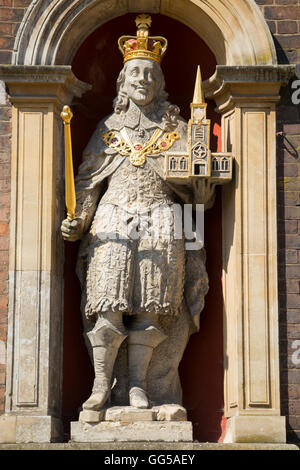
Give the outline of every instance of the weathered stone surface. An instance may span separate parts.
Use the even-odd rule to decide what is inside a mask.
[[[62,427],[59,419],[48,416],[28,416],[8,415],[0,416],[0,443],[10,443],[51,442],[59,442],[62,438]]]
[[[16,416],[12,415],[1,415],[0,418],[0,443],[12,443],[16,442]]]
[[[38,0],[31,4],[19,30],[16,40],[13,57],[13,64],[66,64],[70,63],[79,46],[90,33],[102,24],[117,16],[120,16],[132,11],[153,12],[179,19],[186,24],[202,37],[216,56],[218,63],[229,65],[243,65],[276,64],[276,51],[267,25],[254,2],[250,0],[235,0],[234,6],[229,2],[223,2],[219,0],[207,0],[204,9],[202,3],[187,0],[183,6],[182,0],[145,0],[141,1],[133,0],[104,0],[98,3],[91,0],[79,0],[70,6],[66,0],[59,0],[46,6],[44,0]],[[234,23],[235,27],[234,35],[229,25]],[[41,17],[44,21],[36,21]],[[47,40],[51,36],[52,41]]]
[[[284,444],[286,441],[286,434],[285,417],[281,416],[236,416],[227,420],[226,427],[226,435],[224,440],[225,444],[230,442],[237,443],[250,443],[259,442],[280,443]]]
[[[192,422],[151,422],[147,421],[122,424],[117,422],[103,422],[96,424],[79,422],[71,422],[71,442],[106,442],[123,441],[127,442],[134,441],[136,442],[141,441],[149,442],[147,441],[176,442],[187,442],[192,441],[193,437],[192,430]]]
[[[168,405],[163,405],[157,408],[157,412],[156,419],[159,421],[186,421],[187,419],[187,413],[185,409],[181,406],[177,405],[167,404]]]
[[[104,414],[104,410],[98,411],[100,412],[89,410],[84,410],[80,412],[79,417],[79,421],[94,423],[97,423],[103,420]]]
[[[153,421],[155,418],[155,414],[154,410],[150,409],[142,409],[130,407],[113,407],[106,410],[105,415],[105,421],[119,422],[124,423],[130,423],[138,421]]]
[[[125,450],[145,450],[143,451],[158,450],[164,451],[171,450],[191,451],[222,450],[220,451],[229,450],[245,450],[245,451],[286,450],[299,451],[299,446],[292,444],[275,444],[253,443],[237,444],[207,443],[185,442],[178,442],[174,443],[168,442],[91,442],[87,443],[69,442],[70,443],[51,444],[47,443],[33,444],[0,444],[0,451],[5,450],[90,450],[114,451]]]

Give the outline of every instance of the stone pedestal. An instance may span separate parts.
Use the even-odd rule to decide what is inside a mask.
[[[192,423],[186,420],[186,412],[184,408],[176,405],[164,405],[150,409],[140,409],[128,406],[126,407],[114,407],[98,412],[85,410],[80,413],[78,422],[71,422],[71,441],[74,442],[179,442],[193,442]]]
[[[193,442],[192,426],[192,422],[176,422],[140,421],[127,424],[119,422],[111,422],[89,423],[80,421],[71,423],[71,441],[74,442],[155,442]]]

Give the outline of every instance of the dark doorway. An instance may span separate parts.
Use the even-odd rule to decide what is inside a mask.
[[[181,364],[180,370],[183,392],[183,403],[194,426],[194,440],[216,442],[222,440],[223,406],[223,353],[222,290],[221,286],[222,260],[221,197],[218,189],[215,206],[206,213],[205,240],[207,255],[207,266],[210,282],[210,288],[202,314],[200,332],[192,336]],[[72,108],[74,115],[72,122],[72,134],[75,174],[81,161],[82,152],[100,119],[112,112],[112,103],[116,93],[116,80],[122,67],[122,57],[117,46],[117,41],[120,36],[126,34],[135,34],[135,14],[128,14],[108,22],[92,33],[80,47],[72,63],[73,71],[77,78],[93,85],[92,90],[84,95],[82,99],[74,101]],[[63,408],[62,413],[66,436],[68,435],[70,421],[78,419],[78,409],[91,391],[93,376],[92,367],[83,341],[80,308],[80,285],[75,273],[78,243],[65,243],[65,305],[63,383]],[[161,15],[152,15],[151,35],[161,35],[167,37],[169,42],[168,50],[162,63],[169,100],[180,107],[182,116],[188,121],[190,114],[190,102],[192,98],[197,65],[200,64],[204,81],[215,72],[216,60],[212,53],[201,39],[191,30],[180,22]],[[220,118],[214,111],[214,106],[211,102],[208,107],[208,116],[212,121],[211,147],[214,152],[220,149]]]

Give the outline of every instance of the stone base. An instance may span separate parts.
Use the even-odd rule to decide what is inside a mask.
[[[226,428],[226,433],[224,443],[286,443],[286,426],[285,417],[279,416],[237,416],[227,419]]]
[[[108,421],[99,422],[98,424],[80,421],[71,423],[71,441],[74,442],[155,442],[193,442],[192,422],[184,421],[164,421],[160,422],[156,421],[141,421],[124,424],[120,422]]]
[[[0,415],[0,443],[6,444],[7,443],[39,443],[62,442],[62,425],[59,419],[49,416],[31,416],[9,415]]]

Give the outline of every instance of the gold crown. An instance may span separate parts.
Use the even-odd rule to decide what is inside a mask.
[[[138,29],[137,32],[137,36],[123,36],[119,38],[118,43],[119,48],[124,57],[124,63],[130,60],[138,58],[149,59],[154,61],[160,63],[166,51],[168,43],[166,39],[160,36],[154,37],[149,37],[149,29],[151,25],[151,16],[146,14],[137,15],[135,22]]]

